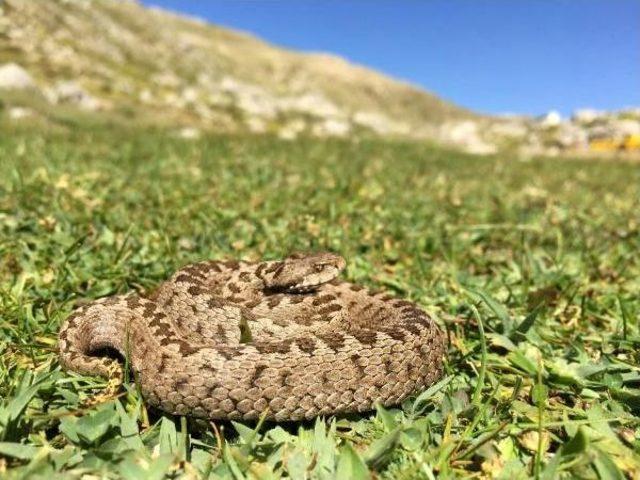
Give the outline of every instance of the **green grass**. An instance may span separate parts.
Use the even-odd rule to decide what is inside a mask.
[[[512,158],[477,158],[419,145],[365,141],[354,143],[304,140],[290,143],[267,138],[224,137],[182,141],[161,133],[77,128],[74,133],[7,131],[0,142],[0,477],[22,478],[93,475],[115,478],[280,478],[446,478],[467,476],[511,478],[638,478],[640,474],[640,299],[640,166],[622,163],[541,159],[525,162]],[[284,425],[192,422],[148,410],[133,386],[121,396],[92,409],[81,407],[83,400],[99,395],[105,381],[61,372],[55,353],[57,329],[76,301],[153,287],[181,265],[204,258],[276,258],[294,250],[327,249],[341,253],[348,259],[347,279],[393,291],[416,302],[435,315],[448,337],[448,358],[442,382],[395,408],[363,415]]]

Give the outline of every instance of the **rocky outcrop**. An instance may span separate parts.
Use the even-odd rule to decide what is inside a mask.
[[[541,144],[549,149],[556,149],[560,151],[579,152],[587,152],[593,150],[601,152],[607,150],[613,151],[626,149],[625,141],[631,138],[636,139],[635,142],[640,141],[640,111],[632,109],[615,112],[607,112],[590,109],[582,109],[576,111],[570,118],[564,119],[558,115],[558,119],[552,125],[544,121],[532,122],[532,128],[539,138]]]
[[[0,66],[0,89],[9,90],[21,90],[35,87],[35,82],[29,73],[21,66],[15,63],[8,63]]]
[[[445,143],[459,147],[470,153],[481,154],[490,154],[505,149],[515,149],[527,155],[556,155],[562,153],[588,153],[594,151],[601,153],[608,151],[636,151],[640,154],[640,109],[632,109],[616,112],[606,112],[589,109],[584,109],[575,112],[570,118],[564,118],[557,112],[553,111],[536,118],[518,116],[444,123],[440,128],[439,139]]]
[[[58,104],[69,104],[74,105],[84,110],[98,110],[106,107],[106,103],[98,99],[89,93],[74,81],[61,81],[46,90],[45,95],[51,103]]]
[[[469,120],[461,122],[446,123],[441,127],[440,134],[440,139],[444,142],[448,144],[460,147],[466,152],[481,155],[497,153],[498,149],[496,145],[484,139],[481,130],[482,126],[480,123]]]

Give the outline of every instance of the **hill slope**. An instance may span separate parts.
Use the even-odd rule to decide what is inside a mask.
[[[472,113],[444,101],[432,94],[333,56],[298,53],[277,48],[251,36],[127,1],[48,1],[10,0],[2,3],[3,13],[0,26],[0,64],[16,63],[31,75],[47,104],[69,104],[88,110],[103,110],[119,117],[160,124],[195,126],[206,130],[272,132],[291,137],[301,133],[342,136],[359,131],[424,138],[437,136],[437,126],[446,120],[459,120],[475,117]]]

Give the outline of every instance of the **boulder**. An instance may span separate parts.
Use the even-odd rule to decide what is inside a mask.
[[[558,146],[564,149],[577,149],[581,150],[588,148],[588,134],[586,130],[579,125],[576,125],[572,123],[564,123],[558,127],[555,138]]]
[[[9,109],[8,112],[8,117],[12,120],[19,120],[33,116],[34,112],[30,109],[25,107],[16,106]]]
[[[397,134],[408,134],[410,130],[408,126],[400,122],[396,122],[385,115],[381,113],[370,111],[358,111],[353,116],[353,122],[363,127],[367,128],[380,135]]]
[[[0,89],[11,90],[32,88],[36,86],[30,74],[22,67],[14,63],[8,63],[0,66]]]
[[[202,133],[199,129],[192,127],[185,127],[177,131],[177,135],[181,138],[191,140],[195,140],[200,138],[202,134]]]
[[[541,126],[545,128],[555,127],[559,125],[562,121],[562,117],[558,111],[552,110],[538,119]]]
[[[325,119],[325,120],[314,125],[312,129],[313,134],[320,137],[346,137],[351,131],[351,124],[347,121],[336,119]]]
[[[440,136],[445,142],[461,148],[468,153],[483,155],[496,153],[498,149],[495,145],[484,140],[480,134],[479,126],[476,122],[469,120],[464,121],[445,123],[441,129]]]
[[[267,123],[262,118],[258,117],[250,117],[245,118],[245,123],[251,133],[261,134],[266,132],[268,129]]]
[[[491,134],[500,137],[504,137],[520,139],[526,136],[528,132],[528,129],[525,121],[519,120],[504,120],[492,124],[489,130]]]
[[[308,93],[298,96],[287,97],[279,99],[278,104],[279,109],[283,111],[293,111],[323,118],[340,117],[344,115],[340,108],[320,93],[317,92],[313,93]]]
[[[626,119],[619,120],[614,120],[610,122],[611,127],[614,131],[616,137],[632,136],[640,135],[640,120]]]
[[[575,111],[572,116],[572,121],[576,123],[584,124],[588,124],[593,122],[599,119],[604,116],[603,112],[594,109],[588,108],[584,108]]]
[[[302,119],[297,118],[290,121],[283,125],[278,132],[278,137],[285,140],[292,140],[296,138],[303,132],[306,130],[307,126],[306,122]]]
[[[48,99],[53,103],[60,104],[65,103],[75,105],[86,110],[97,110],[103,107],[102,102],[88,93],[74,81],[63,81],[58,83],[53,87],[48,90],[47,95]]]

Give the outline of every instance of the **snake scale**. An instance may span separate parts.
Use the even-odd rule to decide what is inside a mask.
[[[344,258],[325,252],[293,255],[282,260],[253,263],[232,261],[206,261],[189,265],[181,269],[149,295],[116,295],[91,302],[75,310],[65,321],[59,333],[60,361],[65,369],[84,374],[105,376],[122,375],[122,363],[116,357],[126,358],[148,403],[168,413],[214,419],[256,419],[262,416],[277,421],[309,419],[316,416],[371,410],[377,401],[383,405],[397,404],[414,392],[434,382],[441,374],[444,349],[443,335],[432,319],[414,303],[340,280],[338,276],[345,266]]]

